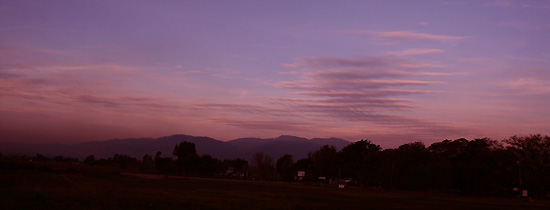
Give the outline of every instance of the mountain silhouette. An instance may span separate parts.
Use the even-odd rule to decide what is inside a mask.
[[[181,142],[185,141],[195,143],[198,155],[208,154],[218,159],[230,159],[239,158],[249,160],[255,152],[263,152],[271,157],[275,160],[284,155],[289,154],[293,156],[295,160],[307,157],[307,153],[318,150],[322,145],[330,145],[335,146],[338,151],[351,142],[337,138],[320,138],[308,139],[294,136],[284,135],[274,138],[265,139],[259,138],[241,138],[225,142],[208,137],[199,137],[180,134],[156,138],[134,138],[87,142],[72,145],[64,144],[32,144],[10,143],[0,143],[0,152],[6,155],[23,155],[32,156],[39,154],[51,157],[60,155],[68,157],[83,158],[89,155],[93,155],[97,158],[106,158],[111,157],[116,154],[123,154],[140,159],[147,154],[153,156],[159,151],[166,157],[172,157],[172,152],[175,146]]]

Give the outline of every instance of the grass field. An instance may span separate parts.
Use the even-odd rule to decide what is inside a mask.
[[[465,197],[424,192],[391,191],[357,188],[351,188],[339,189],[335,187],[285,183],[178,178],[149,179],[111,173],[90,173],[59,171],[44,171],[38,170],[10,169],[0,171],[0,209],[161,209],[550,209],[550,202],[544,201],[528,201],[516,198]]]

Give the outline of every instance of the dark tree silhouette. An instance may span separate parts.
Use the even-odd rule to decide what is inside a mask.
[[[218,170],[218,160],[212,157],[211,155],[205,154],[200,157],[197,164],[198,170],[194,172],[197,173],[197,171],[200,176],[211,176],[215,175]]]
[[[461,194],[468,195],[487,195],[488,193],[498,191],[502,189],[512,189],[514,181],[513,177],[516,173],[511,173],[514,164],[510,153],[504,149],[500,143],[489,138],[477,139],[470,141],[462,138],[453,141],[447,140],[430,145],[429,151],[437,157],[435,160],[439,160],[441,164],[438,173],[446,176],[433,177],[433,179],[448,183],[448,187],[458,190]],[[450,180],[442,180],[441,177],[450,177]],[[446,185],[440,185],[439,188],[445,188]]]
[[[275,172],[273,164],[273,159],[268,155],[262,152],[258,152],[254,154],[253,153],[252,162],[253,166],[255,167],[255,171],[257,175],[264,179],[270,179],[274,177],[274,172]]]
[[[431,176],[434,171],[431,171],[428,164],[430,160],[430,153],[422,142],[414,142],[407,144],[401,145],[398,149],[394,150],[394,156],[392,164],[392,172],[390,181],[392,185],[404,189],[420,189],[429,186]]]
[[[313,169],[316,175],[319,176],[325,177],[328,179],[335,179],[339,177],[339,159],[338,154],[334,146],[325,145],[318,150],[310,154],[313,164]]]
[[[223,175],[245,179],[248,175],[265,180],[273,180],[276,176],[285,181],[295,180],[298,171],[306,171],[303,181],[315,181],[322,176],[328,179],[349,178],[356,184],[363,186],[395,189],[434,190],[471,195],[501,195],[510,196],[519,194],[518,188],[529,191],[529,196],[538,199],[545,199],[549,198],[550,180],[550,137],[539,134],[525,136],[513,136],[501,142],[485,138],[469,140],[463,138],[455,140],[446,140],[431,144],[428,148],[421,142],[404,144],[395,149],[383,149],[367,140],[363,140],[351,143],[338,152],[333,146],[324,145],[319,150],[308,153],[307,157],[294,162],[292,156],[287,154],[278,159],[275,166],[271,157],[262,152],[255,153],[252,157],[250,171],[247,161],[240,159],[219,161],[207,154],[198,157],[194,143],[182,142],[175,146],[172,154],[178,158],[175,162],[171,157],[161,157],[160,151],[153,157],[146,155],[141,160],[122,154],[116,154],[111,158],[95,160],[94,154],[87,156],[83,162],[88,165],[93,165],[94,171],[103,171],[102,166],[110,170],[114,167],[129,171],[139,169],[145,172],[156,172],[170,174],[182,174],[188,176],[211,176]],[[35,157],[1,157],[2,161],[12,159],[25,161],[26,167],[41,170],[59,170],[60,166],[69,165],[68,170],[73,170],[72,166],[76,159],[59,156],[51,159],[37,153]]]
[[[177,145],[175,147],[173,151],[173,155],[177,156],[177,158],[176,162],[178,167],[178,171],[183,172],[183,174],[188,175],[196,175],[200,169],[200,163],[199,157],[196,152],[195,145],[194,143],[184,141]]]
[[[96,160],[94,156],[95,155],[90,155],[86,157],[84,161],[84,163],[90,165],[94,165],[96,164]]]
[[[226,175],[231,176],[242,178],[247,174],[248,174],[248,161],[241,159],[232,159],[234,160],[225,159],[222,163],[221,169]]]
[[[36,154],[35,157],[32,158],[33,161],[49,161],[49,158],[41,154]]]
[[[140,170],[144,172],[152,172],[155,167],[155,163],[153,157],[147,154],[143,156],[142,161],[140,166]]]
[[[376,162],[373,156],[377,153],[380,152],[381,148],[379,145],[374,144],[368,140],[362,140],[350,144],[342,149],[340,153],[342,169],[341,172],[342,177],[351,179],[353,184],[365,185],[369,182],[372,182],[375,171],[374,166]]]
[[[550,137],[539,134],[533,134],[535,135],[523,136],[513,136],[503,142],[509,144],[508,149],[515,154],[519,168],[518,171],[521,188],[529,190],[536,198],[546,198],[550,182]]]
[[[195,144],[190,142],[186,142],[184,141],[174,147],[173,154],[174,155],[179,159],[176,160],[181,161],[192,156],[196,156],[197,155],[196,151]]]
[[[293,176],[297,176],[297,172],[300,171],[304,171],[305,173],[305,177],[302,177],[306,180],[314,180],[317,178],[315,174],[313,172],[313,163],[312,159],[308,158],[304,158],[297,160],[292,166]]]
[[[115,154],[112,159],[113,164],[114,163],[120,168],[124,169],[137,164],[137,159],[132,157],[130,157],[127,155],[123,155]]]
[[[292,155],[286,154],[277,160],[276,167],[277,172],[279,177],[284,181],[292,181],[295,175],[294,176],[294,172],[292,169],[292,164],[294,163]]]
[[[174,168],[173,159],[169,157],[165,158],[161,157],[161,153],[162,152],[158,151],[155,156],[154,160],[155,164],[155,166],[159,172],[164,173],[169,173],[174,171]]]

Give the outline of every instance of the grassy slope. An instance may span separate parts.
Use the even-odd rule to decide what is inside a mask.
[[[14,170],[0,170],[0,209],[7,209],[131,209],[550,209],[550,203],[541,201],[531,202],[517,199],[465,197],[419,192],[387,191],[356,188],[339,189],[332,187],[308,186],[284,183],[249,182],[193,179],[170,179],[154,180],[104,173],[82,173],[59,171]]]

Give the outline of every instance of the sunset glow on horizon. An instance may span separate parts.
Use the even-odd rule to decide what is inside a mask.
[[[252,1],[169,1],[163,2],[135,1],[0,1],[0,142],[41,143],[76,143],[117,138],[156,137],[180,134],[210,137],[225,141],[245,137],[271,138],[283,135],[317,138],[337,137],[352,141],[368,139],[385,148],[419,140],[427,144],[447,139],[488,137],[499,140],[515,135],[550,134],[550,1],[485,1]]]

